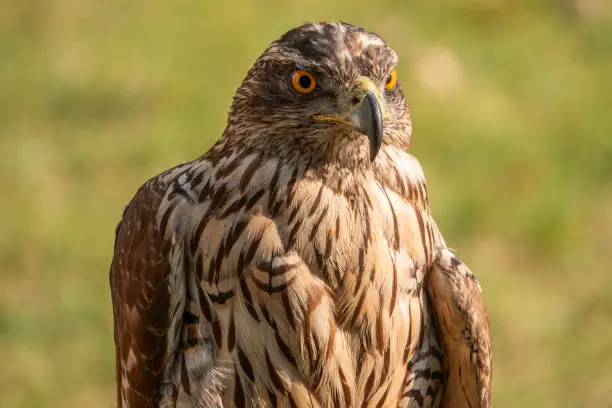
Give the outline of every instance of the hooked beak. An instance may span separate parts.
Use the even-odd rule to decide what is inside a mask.
[[[382,98],[378,89],[371,79],[364,77],[359,77],[358,86],[353,97],[356,102],[349,113],[344,116],[335,116],[317,115],[312,118],[319,120],[329,120],[336,121],[347,124],[357,131],[367,136],[369,140],[370,154],[370,160],[374,161],[381,147],[383,134],[383,111]]]
[[[348,121],[352,124],[353,128],[363,134],[368,136],[370,148],[370,160],[373,162],[381,146],[383,131],[383,116],[381,107],[377,97],[373,92],[368,91],[365,95],[362,101],[347,117]]]

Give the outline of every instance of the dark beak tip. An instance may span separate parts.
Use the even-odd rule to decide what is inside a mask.
[[[368,121],[366,133],[369,139],[370,149],[370,160],[374,161],[382,145],[383,129],[383,118],[381,106],[375,94],[369,91],[364,101],[365,106],[364,107],[367,111]]]

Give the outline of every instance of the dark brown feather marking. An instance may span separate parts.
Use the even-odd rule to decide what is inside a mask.
[[[365,200],[368,209],[369,207],[370,211],[373,207],[371,199],[368,192],[364,186],[361,187],[362,193],[362,195]]]
[[[213,211],[224,207],[229,198],[229,195],[226,187],[223,183],[216,191],[214,191],[208,208]]]
[[[181,196],[185,200],[190,203],[194,203],[194,201],[185,188],[189,188],[190,185],[180,184],[178,180],[183,176],[187,177],[187,173],[182,173],[181,176],[177,177],[173,183],[167,198],[169,201],[173,200],[177,196]]]
[[[416,183],[409,182],[412,200],[413,205],[418,208],[420,209],[421,208],[420,204],[422,200],[421,199],[419,185],[418,181],[416,181]]]
[[[202,254],[198,254],[197,256],[196,254],[196,269],[195,267],[196,273],[196,277],[199,279],[197,280],[202,280],[203,276],[203,256]]]
[[[287,249],[292,249],[295,245],[295,240],[302,223],[302,219],[300,219],[295,222],[295,224],[291,230],[287,241]]]
[[[236,337],[235,336],[235,325],[234,320],[233,313],[230,313],[230,316],[228,326],[228,349],[230,352],[234,350]]]
[[[340,235],[341,229],[340,218],[339,215],[336,219],[335,237],[338,238]]]
[[[426,234],[425,229],[425,227],[423,217],[421,212],[418,208],[414,208],[415,213],[418,223],[421,240],[426,262],[430,259],[430,257],[425,234]]]
[[[190,311],[189,310],[185,310],[183,313],[183,322],[186,324],[197,324],[199,321],[198,317]]]
[[[194,170],[189,172],[188,178],[190,181],[191,186],[196,187],[194,186],[198,186],[201,182],[203,178],[204,174],[204,172],[199,169],[198,170]]]
[[[309,240],[312,241],[314,240],[317,233],[321,224],[325,217],[328,211],[328,207],[325,207],[317,219],[313,224],[310,235],[309,236]]]
[[[423,209],[426,208],[426,196],[424,188],[424,183],[422,182],[417,182],[417,186],[419,194],[419,204]]]
[[[435,247],[434,242],[434,232],[432,224],[428,222],[427,224],[428,236],[429,248],[433,249],[431,250],[433,251]],[[430,260],[433,261],[433,259]],[[433,258],[433,253],[432,256]]]
[[[382,354],[385,343],[384,345],[384,336],[382,310],[378,315],[376,323],[376,327],[377,341],[378,351]]]
[[[356,307],[352,315],[350,322],[349,321],[349,326],[354,326],[356,322],[362,311],[364,305],[367,289],[363,289],[360,298]]]
[[[256,171],[260,167],[261,163],[261,158],[262,157],[258,156],[250,162],[246,169],[243,172],[242,176],[240,180],[239,185],[240,190],[244,193],[248,185]]]
[[[266,388],[267,392],[270,403],[270,408],[275,407],[279,406],[278,405],[276,394],[274,391],[267,387]]]
[[[256,266],[258,269],[263,271],[268,270],[268,275],[271,277],[275,277],[280,276],[286,274],[294,269],[300,265],[301,265],[301,262],[297,262],[292,264],[288,263],[283,264],[274,268],[270,268],[270,261],[265,263],[261,263]]]
[[[215,179],[218,180],[224,178],[234,172],[243,160],[245,156],[238,154],[232,161],[221,166],[218,166],[217,170],[215,174]]]
[[[244,264],[247,265],[251,262],[260,244],[261,240],[263,236],[263,231],[258,234],[258,235],[251,243],[248,250],[247,251],[244,260]]]
[[[202,313],[206,320],[210,322],[213,319],[212,314],[211,308],[208,302],[208,298],[207,294],[203,291],[201,287],[198,284],[198,289],[200,306]]]
[[[213,334],[215,341],[218,347],[222,347],[222,333],[220,323],[218,319],[214,319],[212,322],[212,328]]]
[[[247,201],[247,197],[245,196],[241,196],[235,200],[230,204],[228,206],[225,210],[221,215],[220,218],[223,219],[238,212],[243,207],[244,207]]]
[[[265,193],[265,191],[263,190],[259,190],[249,198],[245,205],[244,211],[250,211],[255,204],[261,199]]]
[[[392,284],[392,293],[390,301],[389,310],[389,316],[392,316],[396,303],[398,287],[398,274],[396,261],[393,257],[392,262],[393,267]]]
[[[160,222],[160,231],[162,234],[162,236],[165,236],[167,232],[167,227],[169,220],[170,217],[177,205],[177,203],[175,200],[168,208],[162,217],[162,218]]]
[[[370,242],[372,237],[371,224],[370,214],[368,209],[364,207],[364,220],[365,232],[363,238],[363,247],[367,250],[371,242]]]
[[[238,277],[242,278],[243,281],[244,279],[244,269],[246,265],[245,260],[245,253],[241,252],[238,259],[237,267],[236,272]]]
[[[240,347],[239,349],[238,347],[237,352],[238,360],[242,369],[249,379],[253,382],[255,377],[254,378],[254,374],[252,366],[248,359]]]
[[[357,282],[355,283],[354,294],[356,296],[360,287],[360,279],[362,275],[365,268],[365,257],[366,253],[364,248],[362,246],[359,250],[358,259],[358,267],[357,276],[359,277]]]
[[[390,362],[390,343],[385,350],[384,354],[382,371],[381,372],[381,379],[383,379],[387,378]]]
[[[442,372],[438,370],[436,370],[431,373],[431,378],[438,381],[442,383],[444,380],[444,376]],[[441,359],[440,361],[442,361]]]
[[[276,326],[274,322],[271,318],[268,311],[264,306],[260,304],[260,309],[264,318],[269,325],[275,330],[276,330]]]
[[[273,218],[277,216],[279,214],[281,206],[283,205],[283,200],[277,200],[273,205],[271,209],[271,215]]]
[[[224,241],[226,243],[223,254],[216,255],[224,257],[228,255],[231,251],[238,240],[248,225],[248,221],[240,221],[235,224],[228,235]]]
[[[296,217],[298,212],[299,212],[300,208],[298,205],[295,205],[289,214],[287,224],[290,225],[292,224]]]
[[[391,166],[391,168],[394,174],[396,183],[399,190],[399,193],[401,197],[405,198],[409,198],[406,194],[406,187],[404,183],[404,181],[398,170],[396,166]]]
[[[279,293],[285,290],[289,287],[296,281],[297,275],[291,278],[287,281],[277,286],[273,286],[269,284],[265,284],[255,279],[253,281],[258,288],[263,291],[269,294]]]
[[[199,203],[201,203],[208,199],[210,197],[211,189],[212,189],[210,180],[209,179],[201,189],[198,199]]]
[[[292,364],[292,365],[296,366],[296,361],[289,347],[283,340],[277,332],[275,334],[275,338],[278,345],[286,360]]]
[[[241,292],[244,298],[244,303],[250,315],[258,322],[260,322],[260,319],[254,307],[252,297],[245,279],[240,279]]]
[[[420,378],[429,379],[431,375],[431,371],[430,368],[426,368],[424,369],[418,369],[413,371],[414,378]]]
[[[287,203],[293,203],[295,194],[295,186],[296,186],[299,169],[297,166],[296,166],[293,172],[290,180],[288,184],[288,196]]]
[[[185,360],[186,360],[185,352],[183,352],[181,358],[182,358],[181,367],[181,380],[182,386],[185,391],[188,395],[191,395],[191,389],[188,372],[187,371]]]
[[[221,242],[221,244],[219,248],[217,256],[214,257],[212,261],[214,261],[214,268],[213,268],[209,271],[210,275],[209,279],[213,279],[213,276],[216,283],[218,280],[223,264],[224,255],[225,251],[225,242]]]
[[[369,276],[370,280],[370,282],[373,286],[374,284],[374,279],[377,274],[376,273],[375,266],[372,266]]]
[[[237,369],[235,369],[235,382],[234,403],[237,408],[247,407],[246,406],[246,401],[243,388],[240,379]]]
[[[312,205],[308,217],[312,217],[318,208],[320,204],[325,186],[325,184],[321,182],[321,188],[320,186],[319,191]]]
[[[234,294],[233,290],[228,290],[230,291],[223,292],[219,291],[218,294],[208,293],[208,296],[210,300],[214,303],[221,305],[225,304],[226,302],[234,296]]]
[[[217,270],[216,268],[217,262],[214,257],[210,259],[207,271],[208,273],[206,277],[205,277],[207,281],[211,286],[213,282],[213,278],[217,275]]]
[[[368,377],[368,378],[365,384],[364,391],[365,401],[369,400],[371,396],[372,390],[374,384],[375,376],[374,371],[372,371]]]
[[[245,301],[245,305],[249,313],[253,318],[255,320],[260,323],[260,319],[255,309],[253,304],[247,301]]]
[[[366,350],[362,348],[363,349],[357,350],[355,361],[362,362],[365,358],[365,356],[367,352]],[[357,364],[356,368],[355,377],[357,379],[361,378],[361,373],[364,366],[363,364]]]
[[[423,404],[424,399],[420,390],[415,388],[411,388],[413,389],[408,389],[404,396],[414,399],[418,404],[420,406],[424,405]]]

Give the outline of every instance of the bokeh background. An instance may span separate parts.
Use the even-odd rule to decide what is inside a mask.
[[[491,322],[494,345],[494,402],[496,407],[612,407],[612,2],[608,0],[443,0],[427,1],[301,0],[275,1],[135,0],[0,0],[0,407],[114,407],[114,356],[108,276],[116,222],[138,186],[155,173],[204,153],[223,130],[232,95],[255,58],[273,40],[292,27],[309,20],[346,20],[380,33],[400,54],[399,76],[414,115],[413,151],[425,167],[434,213],[449,242],[480,278]]]

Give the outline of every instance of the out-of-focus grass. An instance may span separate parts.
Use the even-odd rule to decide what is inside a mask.
[[[258,54],[282,32],[305,21],[330,19],[350,21],[382,34],[401,56],[399,75],[414,115],[413,151],[425,167],[435,215],[448,240],[481,279],[492,325],[495,355],[494,396],[495,406],[582,407],[612,406],[612,134],[612,7],[607,0],[578,0],[521,2],[472,0],[465,2],[442,0],[426,2],[386,1],[240,1],[228,3],[187,0],[175,2],[154,1],[32,0],[19,2],[0,0],[0,299],[0,407],[108,407],[114,405],[114,372],[111,310],[107,279],[115,226],[125,205],[139,184],[161,170],[201,154],[220,136],[233,92]]]

